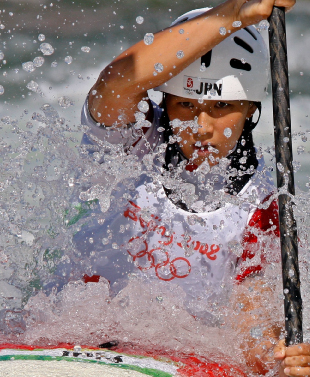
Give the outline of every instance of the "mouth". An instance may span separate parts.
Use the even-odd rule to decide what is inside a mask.
[[[203,142],[197,141],[193,146],[195,151],[197,151],[198,155],[201,156],[206,156],[212,154],[218,154],[219,152],[219,150],[214,146],[216,145],[209,143],[211,142]]]

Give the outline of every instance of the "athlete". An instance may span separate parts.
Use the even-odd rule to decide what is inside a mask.
[[[168,28],[154,35],[150,34],[116,58],[103,70],[90,92],[82,112],[82,123],[91,127],[83,143],[104,146],[106,141],[114,145],[123,144],[123,152],[135,161],[143,161],[146,174],[137,174],[124,157],[124,171],[127,170],[127,181],[118,185],[111,201],[116,200],[104,225],[95,222],[75,236],[75,242],[85,255],[86,240],[91,240],[93,266],[83,280],[87,282],[102,276],[109,280],[112,288],[121,289],[128,275],[137,271],[147,278],[180,285],[186,294],[188,312],[212,325],[220,325],[213,308],[228,295],[227,287],[237,282],[267,295],[269,290],[253,280],[254,275],[263,275],[268,255],[259,236],[267,235],[272,241],[267,247],[271,248],[279,233],[274,188],[270,180],[262,159],[254,148],[252,132],[258,121],[268,81],[268,53],[261,36],[252,25],[268,18],[274,5],[289,8],[294,5],[295,0],[229,0],[214,8],[191,11],[180,17]],[[286,347],[282,340],[275,346],[275,341],[279,336],[279,328],[267,328],[264,334],[269,339],[253,346],[249,340],[244,357],[254,373],[267,373],[273,360],[279,361],[279,376],[310,375],[310,345],[304,344]],[[149,99],[148,92],[151,88],[163,92],[163,100],[159,106]],[[254,303],[247,303],[243,311],[251,320],[251,328],[257,319],[251,318]],[[113,244],[113,234],[115,229],[120,230]],[[120,213],[120,201],[126,203]],[[270,357],[270,350],[274,350],[274,357]],[[243,324],[244,332],[250,328]],[[102,253],[102,243],[106,246]],[[129,187],[133,194],[127,193]]]

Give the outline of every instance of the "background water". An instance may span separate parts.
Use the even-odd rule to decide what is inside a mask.
[[[77,342],[82,339],[89,343],[91,339],[82,337],[87,333],[89,313],[82,309],[90,305],[88,298],[96,302],[91,320],[93,324],[92,341],[94,345],[105,337],[100,313],[107,311],[107,300],[106,285],[101,283],[100,289],[91,286],[81,287],[68,286],[61,297],[39,295],[28,304],[27,308],[32,314],[27,320],[20,313],[28,298],[40,289],[43,265],[51,273],[54,267],[53,261],[61,247],[72,248],[71,240],[72,232],[59,219],[63,219],[74,184],[74,179],[87,162],[87,157],[77,153],[82,131],[80,124],[80,111],[88,91],[105,65],[131,44],[143,38],[146,32],[154,32],[166,26],[179,15],[193,8],[216,5],[218,2],[206,2],[195,0],[188,2],[151,0],[85,1],[11,1],[1,1],[0,10],[0,162],[0,226],[0,284],[2,295],[1,302],[0,341],[16,340],[16,336],[22,336],[27,326],[33,326],[33,331],[22,338],[28,342],[42,342],[44,332],[50,332],[50,342],[59,343],[68,328],[63,326],[75,316],[82,325],[69,340]],[[308,261],[307,238],[309,223],[310,129],[309,119],[310,107],[310,58],[310,5],[308,1],[300,1],[287,16],[288,57],[289,63],[294,157],[298,190],[297,213],[301,238],[304,242],[304,260]],[[130,320],[137,317],[134,295],[127,304],[126,292],[113,303],[114,307],[103,323],[109,324],[110,335],[126,337],[135,336],[138,340],[150,319],[145,317],[134,335],[128,330],[138,325]],[[256,146],[261,147],[271,171],[274,175],[274,159],[271,96],[264,101],[262,118],[255,132]],[[195,346],[189,342],[192,333],[198,333],[198,326],[183,313],[181,331],[169,345],[174,349],[177,343],[189,344],[188,349]],[[152,309],[156,316],[163,294],[160,287],[152,293],[142,292],[137,287],[134,294],[145,297],[145,302],[154,301]],[[125,307],[127,311],[127,323],[125,327],[112,325],[114,316]],[[166,311],[173,319],[179,303],[176,298],[167,299]],[[36,60],[38,67],[29,72],[23,68],[23,63],[32,62],[43,56],[44,61]],[[42,43],[49,43],[53,48],[48,56],[42,54]],[[196,339],[195,349],[205,349],[206,343],[201,339]],[[155,336],[150,327],[149,337],[161,338],[163,329]],[[138,16],[145,18],[142,24],[135,21]],[[76,289],[80,289],[78,294],[71,293]],[[307,282],[307,271],[303,275]]]

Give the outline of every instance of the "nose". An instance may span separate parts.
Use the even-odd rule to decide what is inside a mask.
[[[198,116],[197,122],[198,124],[198,132],[196,132],[200,135],[204,135],[209,133],[213,133],[213,120],[211,116],[206,112],[208,111],[201,111]]]

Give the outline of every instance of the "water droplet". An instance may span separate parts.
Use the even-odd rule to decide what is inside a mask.
[[[262,329],[261,331],[260,327],[253,327],[253,329],[252,327],[250,331],[251,337],[252,337],[256,339],[258,339],[262,337],[263,336]]]
[[[93,244],[94,241],[93,238],[90,237],[89,239],[89,243]]]
[[[225,127],[224,133],[225,137],[230,138],[232,134],[232,130],[231,129],[227,127],[226,129]]]
[[[54,68],[56,68],[58,65],[59,64],[55,61],[51,63],[51,67]]]
[[[299,146],[298,145],[297,150],[298,155],[303,154],[305,150],[306,149],[302,146]]]
[[[184,57],[184,52],[181,50],[179,50],[176,55],[178,59],[179,58],[180,59]]]
[[[293,163],[293,171],[296,172],[301,168],[301,163],[298,161],[293,161],[292,165]]]
[[[202,104],[204,102],[203,98],[199,98],[198,101],[198,103]]]
[[[211,96],[216,96],[217,95],[217,91],[215,89],[211,89],[209,93],[210,93]]]
[[[283,163],[278,162],[277,165],[277,167],[280,172],[284,172],[284,168],[282,164]]]
[[[4,89],[4,88],[1,84],[0,87],[0,95],[3,95],[5,90]]]
[[[289,293],[289,289],[286,288],[283,290],[284,294],[288,294]]]
[[[91,47],[86,46],[82,46],[81,48],[81,52],[82,51],[86,53],[89,53],[91,49],[89,48]]]
[[[4,58],[4,54],[0,49],[0,60],[3,60]]]
[[[137,122],[134,126],[135,129],[148,128],[152,126],[152,123],[147,120],[141,120]]]
[[[0,24],[0,28],[1,30],[5,29],[5,26],[2,24]]]
[[[71,56],[66,56],[64,60],[66,64],[71,64],[73,59]]]
[[[47,55],[52,55],[54,53],[54,49],[51,44],[47,43],[42,43],[40,46],[40,50],[43,54],[44,55],[49,56]]]
[[[243,249],[241,244],[236,240],[233,240],[228,242],[228,246],[229,250],[233,253],[238,257],[241,257],[243,252]]]
[[[103,238],[102,241],[103,245],[107,245],[109,243],[109,239],[107,238]]]
[[[269,27],[269,22],[266,20],[262,20],[261,22],[260,20],[258,27],[262,30],[267,30]]]
[[[143,100],[141,100],[138,104],[138,106],[137,106],[140,112],[145,113],[147,113],[149,109],[149,105],[147,101]]]
[[[58,102],[59,106],[63,108],[67,108],[73,105],[74,105],[74,103],[70,98],[66,96],[61,96],[63,97],[58,98]]]
[[[300,72],[300,74],[302,77],[304,73],[302,72]]]
[[[155,63],[154,67],[157,72],[162,72],[164,69],[163,65],[160,63]]]
[[[200,69],[201,73],[202,72],[206,71],[207,67],[206,69],[205,63],[202,63]]]
[[[307,140],[307,138],[304,134],[302,137],[301,135],[301,140],[304,142],[308,141]]]
[[[69,178],[68,183],[69,186],[72,187],[73,187],[75,183],[74,178]]]
[[[117,243],[112,243],[112,248],[114,249],[118,249],[119,247]]]
[[[43,57],[37,57],[33,59],[34,68],[35,67],[37,68],[40,67],[44,64],[45,60]]]
[[[45,35],[43,34],[39,34],[38,36],[38,40],[41,42],[45,41]]]
[[[22,67],[24,71],[29,72],[29,73],[34,71],[35,69],[35,67],[32,61],[28,61],[30,62],[26,62],[22,64]]]
[[[120,25],[120,29],[124,29],[124,26],[122,25]]]
[[[38,92],[39,91],[39,87],[38,83],[32,80],[33,81],[31,81],[26,85],[27,89],[28,89],[34,92]]]
[[[283,140],[284,143],[288,143],[289,142],[289,138],[288,137],[284,137]]]
[[[157,302],[162,303],[163,301],[163,297],[161,296],[157,296],[156,298]]]
[[[146,33],[144,37],[144,43],[147,45],[149,45],[153,43],[154,39],[154,34],[152,33]]]
[[[144,22],[144,18],[141,16],[137,16],[136,19],[136,23],[138,24],[142,24]]]
[[[184,34],[184,29],[180,29],[179,32],[180,34]]]
[[[136,122],[142,121],[145,120],[146,117],[144,113],[142,112],[135,112],[135,118]]]
[[[247,61],[243,58],[241,58],[241,61],[244,65],[246,62]]]
[[[241,21],[234,21],[232,24],[232,26],[236,28],[241,27],[242,23]]]
[[[226,35],[226,31],[227,32],[225,27],[220,27],[219,31],[220,35]]]

